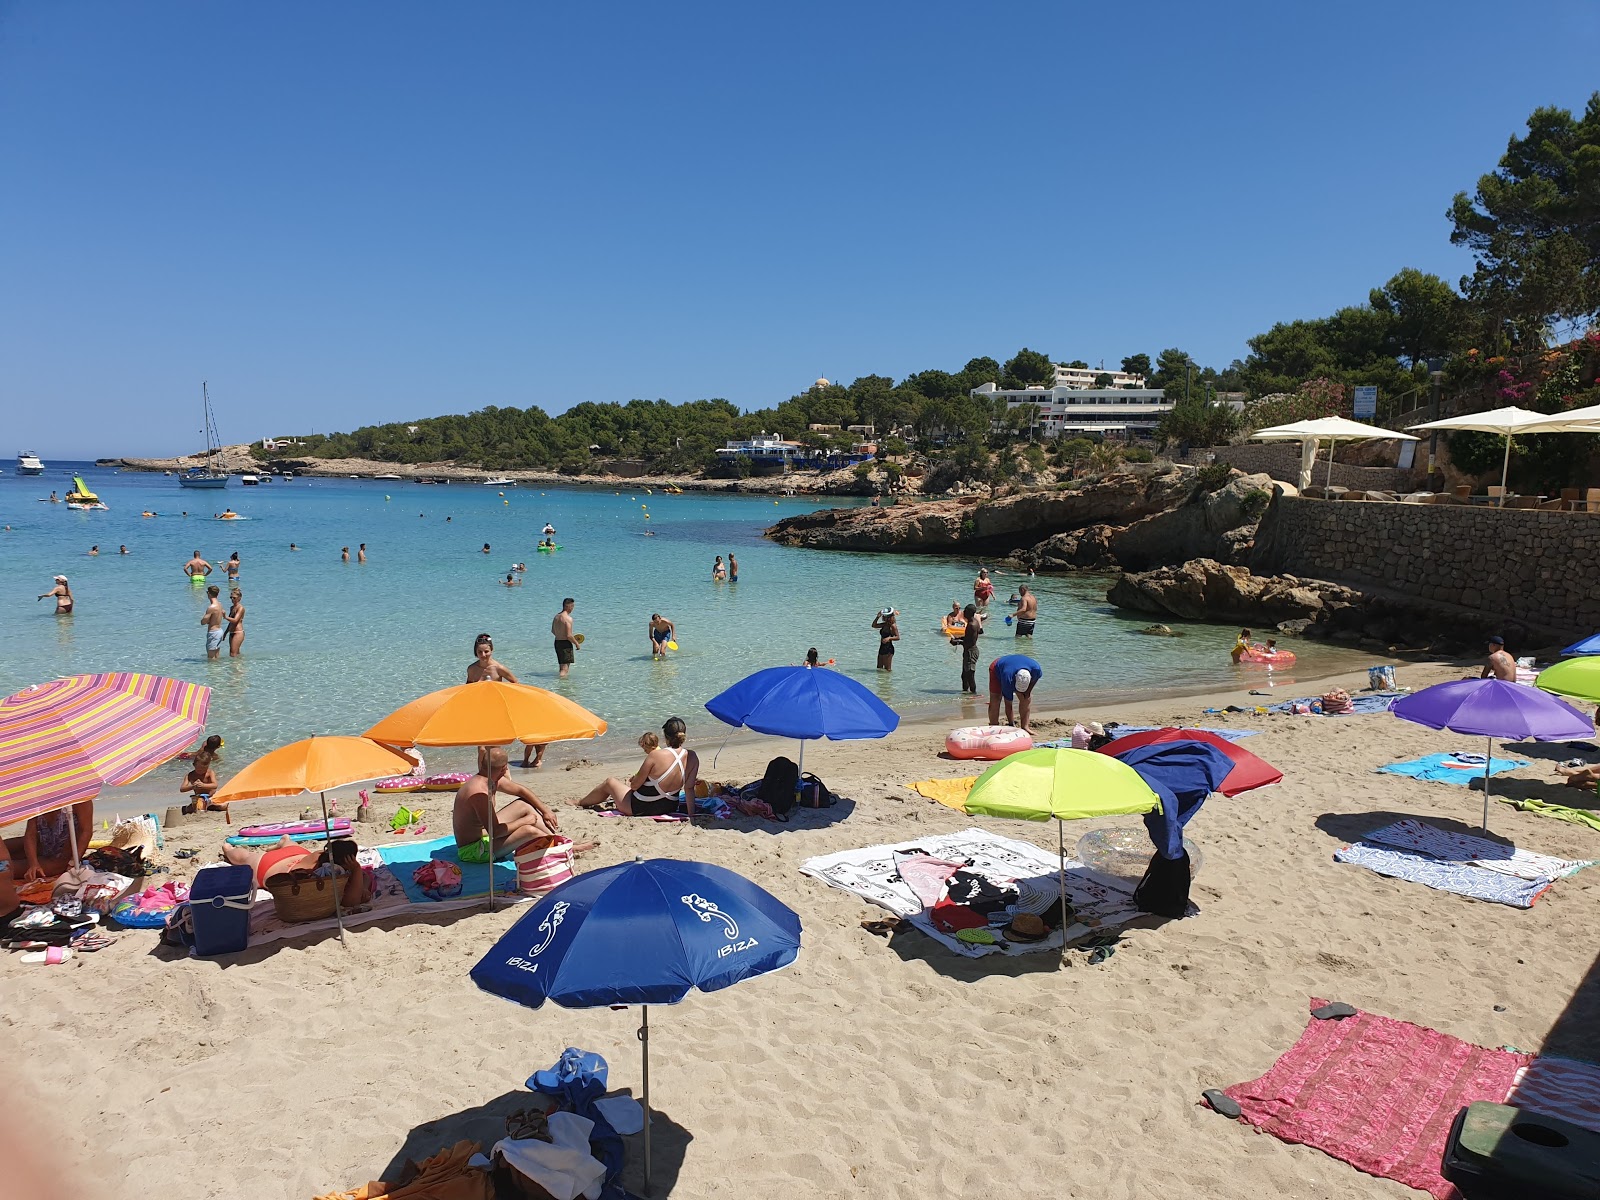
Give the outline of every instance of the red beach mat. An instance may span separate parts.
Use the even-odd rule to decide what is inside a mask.
[[[1242,1107],[1244,1121],[1286,1142],[1314,1147],[1371,1175],[1391,1179],[1431,1194],[1437,1200],[1459,1200],[1460,1192],[1440,1175],[1441,1158],[1453,1118],[1462,1107],[1477,1101],[1504,1102],[1520,1070],[1532,1063],[1535,1056],[1479,1047],[1431,1029],[1365,1012],[1344,1019],[1311,1020],[1298,1042],[1260,1078],[1224,1089]],[[1310,1008],[1320,1008],[1327,1002],[1313,997]]]

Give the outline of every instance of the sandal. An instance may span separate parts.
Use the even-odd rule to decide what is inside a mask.
[[[860,921],[861,928],[874,935],[887,937],[903,923],[901,917],[896,916],[884,919],[869,919]]]
[[[36,965],[61,965],[71,960],[75,955],[74,950],[70,947],[53,946],[41,951],[24,951],[19,956],[19,961],[25,964]]]

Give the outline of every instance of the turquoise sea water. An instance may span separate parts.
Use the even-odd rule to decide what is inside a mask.
[[[830,553],[778,547],[760,535],[778,517],[818,507],[813,499],[515,487],[425,486],[401,482],[306,479],[214,491],[182,490],[173,476],[80,470],[111,511],[82,513],[35,499],[72,488],[70,464],[52,464],[46,477],[15,477],[8,462],[0,483],[0,578],[0,688],[6,694],[32,682],[80,671],[143,670],[208,683],[215,689],[210,724],[235,749],[254,753],[312,733],[356,732],[420,693],[463,681],[476,633],[493,633],[497,657],[525,682],[559,690],[609,720],[613,751],[676,712],[701,736],[722,729],[701,707],[717,691],[761,666],[800,663],[809,646],[873,688],[903,716],[981,717],[977,705],[959,698],[959,653],[936,630],[952,599],[969,600],[978,562],[966,559]],[[1041,615],[1036,639],[1018,642],[1000,621],[1020,576],[1000,572],[983,662],[1018,647],[1042,661],[1046,701],[1120,695],[1147,689],[1265,686],[1266,674],[1230,664],[1231,627],[1188,626],[1182,640],[1135,635],[1147,622],[1104,604],[1105,579],[1083,576],[1037,578]],[[206,600],[180,569],[195,549],[219,567],[212,580],[227,586],[220,564],[236,549],[241,555],[247,638],[241,658],[207,662],[198,621]],[[558,681],[549,624],[564,596],[576,597],[575,628],[587,636],[569,680]],[[900,608],[902,637],[892,674],[878,673],[872,615],[885,604]],[[681,649],[662,664],[650,661],[645,628],[653,610],[674,619]],[[1364,662],[1347,651],[1300,643],[1302,675]],[[51,616],[52,602],[35,600],[57,573],[69,575],[78,606],[70,619]],[[732,552],[740,561],[738,584],[711,582],[712,558]],[[546,555],[534,549],[546,520],[557,526],[560,551]],[[515,560],[527,563],[524,586],[508,589],[499,583]],[[227,504],[250,519],[232,523],[210,519]],[[370,561],[352,561],[365,540]]]

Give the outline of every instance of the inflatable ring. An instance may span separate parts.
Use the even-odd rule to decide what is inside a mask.
[[[423,782],[420,790],[432,792],[455,791],[463,784],[473,776],[469,773],[445,773],[428,776]]]
[[[1032,736],[1022,729],[1007,726],[958,727],[948,733],[945,740],[946,751],[956,759],[998,760],[1018,752],[1032,749]]]
[[[372,787],[375,792],[387,794],[416,792],[422,790],[426,781],[422,777],[410,776],[406,777],[396,777],[380,781]]]
[[[1285,666],[1294,665],[1297,656],[1291,651],[1280,650],[1268,653],[1255,647],[1246,647],[1236,661],[1243,663],[1254,663],[1269,664],[1275,666]]]

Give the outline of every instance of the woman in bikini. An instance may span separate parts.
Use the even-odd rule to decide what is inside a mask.
[[[885,608],[875,615],[870,626],[879,632],[880,640],[876,665],[879,670],[892,670],[895,644],[900,638],[897,622],[898,611],[891,608]]]
[[[638,771],[627,781],[610,776],[585,796],[574,802],[578,807],[597,808],[611,803],[619,813],[629,816],[652,816],[676,813],[679,807],[678,792],[684,792],[687,815],[694,817],[695,784],[698,777],[699,761],[696,753],[685,748],[686,724],[680,717],[667,719],[662,728],[663,744],[647,753]]]
[[[467,669],[466,681],[470,683],[486,680],[519,683],[518,679],[513,672],[493,657],[493,642],[490,633],[481,633],[474,641],[474,660]],[[524,742],[524,755],[521,766],[525,768],[535,768],[541,765],[546,745],[530,745]],[[486,770],[486,747],[479,747],[478,773],[483,774]]]
[[[242,591],[235,586],[230,592],[230,609],[225,618],[225,635],[228,641],[230,658],[239,656],[245,635],[244,627],[245,607],[242,601]]]
[[[346,912],[370,903],[372,893],[365,874],[358,862],[358,847],[354,840],[347,838],[335,839],[321,852],[292,841],[286,836],[275,845],[264,849],[228,845],[224,847],[224,858],[230,865],[244,865],[253,868],[256,887],[264,887],[270,878],[300,870],[313,870],[331,861],[347,873],[339,901]]]

